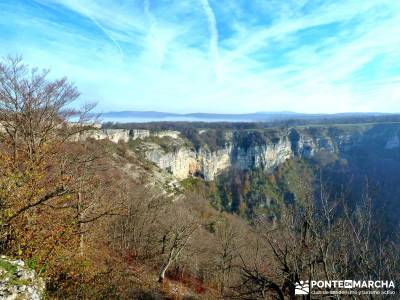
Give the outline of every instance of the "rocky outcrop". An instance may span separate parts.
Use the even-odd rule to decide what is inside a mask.
[[[8,258],[5,256],[0,256],[0,299],[12,300],[16,299],[25,300],[35,300],[44,299],[45,287],[45,283],[34,271],[27,268],[22,260],[15,260]]]
[[[178,131],[165,131],[151,132],[150,130],[140,129],[126,130],[128,129],[93,129],[84,131],[72,139],[76,141],[89,139],[89,138],[97,140],[109,140],[115,143],[121,142],[128,142],[129,140],[144,139],[150,137],[156,137],[160,138],[167,137],[178,139],[180,134]]]
[[[194,175],[198,167],[198,162],[196,157],[196,153],[190,149],[184,147],[180,148],[175,151],[171,152],[165,152],[160,146],[156,144],[152,144],[148,143],[145,153],[146,158],[151,161],[157,164],[160,168],[168,171],[174,175],[180,180],[186,178],[190,175]]]
[[[262,167],[266,169],[270,169],[277,166],[293,156],[294,155],[291,143],[286,137],[278,142],[251,147],[247,149],[237,147],[233,153],[232,158],[233,164],[236,164],[241,169],[249,169],[257,167]]]
[[[115,143],[118,143],[119,141],[128,142],[130,138],[130,135],[129,130],[121,129],[108,129],[104,130],[100,129],[90,129],[92,130],[87,130],[80,133],[76,135],[71,140],[78,141],[82,140],[81,141],[89,139],[102,140],[106,139],[111,141]]]
[[[235,166],[241,169],[249,169],[262,166],[266,169],[275,167],[293,156],[290,142],[286,139],[275,144],[268,144],[245,149],[232,144],[228,144],[223,148],[216,151],[211,151],[207,148],[201,148],[197,151],[191,148],[183,147],[171,152],[166,152],[159,146],[155,144],[148,144],[145,153],[147,159],[155,163],[162,169],[167,170],[181,180],[189,176],[194,175],[203,177],[207,181],[213,180],[215,176],[232,166]]]
[[[390,127],[377,130],[372,127],[364,126],[352,126],[348,128],[336,127],[323,128],[305,128],[275,131],[274,135],[261,142],[256,137],[256,143],[242,143],[234,136],[233,132],[226,133],[227,142],[224,146],[212,152],[207,146],[196,150],[187,143],[177,131],[152,131],[138,129],[134,130],[112,129],[94,130],[86,136],[97,139],[108,139],[114,142],[134,140],[143,140],[144,147],[139,150],[150,161],[154,163],[160,168],[173,174],[177,179],[181,180],[190,176],[199,176],[208,181],[213,180],[215,176],[230,167],[236,167],[242,169],[251,169],[257,167],[261,167],[267,170],[273,169],[294,156],[309,158],[322,151],[332,153],[345,152],[358,145],[370,145],[381,144],[382,149],[390,150],[400,148],[399,127]],[[158,144],[163,140],[164,145]]]
[[[225,147],[214,152],[213,152],[208,149],[204,149],[200,148],[200,150],[196,153],[198,164],[198,168],[194,172],[201,176],[206,180],[209,181],[214,179],[215,175],[228,168],[232,165],[231,157],[233,149],[231,145],[226,145]]]
[[[356,130],[348,132],[328,133],[324,131],[311,133],[308,129],[296,132],[297,136],[294,139],[289,131],[280,133],[280,136],[273,140],[267,141],[265,143],[246,147],[237,143],[232,140],[222,148],[216,151],[210,151],[207,147],[196,150],[183,146],[173,151],[165,152],[159,147],[154,147],[149,151],[145,150],[147,159],[155,163],[161,168],[169,171],[180,180],[192,175],[200,176],[209,181],[214,179],[215,176],[230,167],[236,167],[243,170],[261,167],[266,170],[270,170],[278,166],[287,160],[296,156],[306,158],[312,158],[315,154],[320,152],[337,153],[337,154],[345,152],[354,147],[362,145],[367,146],[376,144],[376,138],[375,133],[369,133],[366,128],[365,131]],[[387,136],[384,134],[378,138],[386,141],[381,145],[382,149],[395,149],[400,148],[400,143],[398,135],[393,135]]]
[[[141,139],[143,139],[150,136],[150,132],[149,130],[135,129],[130,131],[130,136],[132,140]]]
[[[177,139],[180,137],[180,132],[177,131],[168,130],[164,131],[154,132],[149,135],[157,137],[161,138],[166,137]]]
[[[198,151],[186,147],[182,147],[174,151],[166,152],[157,144],[147,143],[145,153],[147,159],[157,164],[160,168],[168,171],[178,178],[180,180],[187,178],[188,176],[195,175],[202,176],[206,180],[212,180],[217,173],[231,166],[231,156],[232,150],[230,146],[224,148],[213,152],[203,148]]]
[[[282,134],[278,139],[263,144],[246,147],[239,144],[235,144],[233,140],[222,148],[215,151],[210,151],[207,147],[196,150],[189,148],[183,146],[173,151],[165,152],[161,147],[154,144],[147,144],[147,149],[144,150],[147,159],[155,163],[161,168],[169,171],[180,180],[192,175],[202,176],[207,181],[213,180],[216,175],[233,166],[243,170],[259,167],[269,170],[274,168],[296,155],[309,158],[319,151],[337,152],[339,146],[335,144],[336,142],[328,138],[315,138],[305,135],[300,135],[296,142],[291,141],[288,134]]]
[[[399,135],[394,135],[386,142],[385,147],[385,149],[392,150],[390,149],[395,149],[400,147],[400,140]]]

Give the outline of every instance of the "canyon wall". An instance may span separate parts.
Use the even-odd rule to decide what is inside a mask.
[[[329,138],[312,138],[305,136],[301,136],[295,146],[287,135],[282,135],[278,141],[248,147],[244,147],[236,144],[232,141],[228,143],[222,148],[215,151],[211,151],[206,147],[202,147],[197,150],[184,146],[179,148],[174,151],[166,151],[156,144],[151,143],[147,143],[147,147],[144,151],[147,159],[157,164],[160,168],[168,170],[179,179],[183,179],[193,175],[200,176],[207,180],[213,180],[215,176],[230,167],[236,167],[244,170],[259,167],[270,170],[296,155],[309,158],[319,151],[325,151],[333,153],[337,152],[344,142],[348,142],[348,137],[343,138],[339,141],[335,141]]]
[[[158,137],[160,138],[165,137],[169,137],[173,138],[178,139],[180,133],[176,131],[163,131],[151,132],[150,130],[140,129],[126,130],[128,129],[92,129],[83,132],[77,135],[73,138],[75,141],[80,140],[85,140],[91,138],[97,140],[101,140],[106,139],[116,143],[120,141],[124,142],[128,142],[130,140],[144,139],[150,137]]]
[[[269,171],[292,157],[310,158],[321,151],[339,154],[360,145],[366,145],[370,147],[377,145],[383,149],[400,149],[400,130],[399,126],[383,130],[377,130],[368,127],[330,130],[310,129],[282,130],[272,139],[245,146],[231,135],[225,146],[212,151],[206,145],[195,149],[176,131],[164,131],[152,132],[148,130],[134,130],[112,129],[94,130],[86,134],[85,138],[89,137],[97,139],[108,139],[114,142],[122,141],[137,140],[141,143],[140,151],[146,159],[153,162],[159,167],[172,173],[177,179],[181,180],[191,176],[199,176],[207,180],[213,180],[216,175],[231,167],[236,167],[242,169],[248,169],[259,167]],[[167,148],[157,143],[157,139],[166,138],[173,147]]]

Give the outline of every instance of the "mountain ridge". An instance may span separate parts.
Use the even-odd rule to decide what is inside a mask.
[[[126,119],[134,121],[138,119],[145,119],[145,121],[166,121],[170,120],[177,121],[181,120],[186,121],[190,120],[197,121],[212,121],[261,122],[278,120],[293,119],[335,118],[348,117],[376,116],[395,115],[392,113],[370,112],[361,113],[363,112],[349,112],[328,114],[318,113],[300,113],[287,111],[267,112],[260,112],[236,114],[232,113],[207,113],[203,112],[185,113],[176,113],[153,111],[138,111],[127,110],[123,111],[110,111],[101,113],[100,116],[107,121],[119,121],[119,119]]]

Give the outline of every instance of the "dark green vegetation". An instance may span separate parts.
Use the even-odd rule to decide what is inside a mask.
[[[272,220],[280,217],[280,210],[284,204],[297,202],[302,203],[306,199],[314,181],[313,167],[298,159],[294,159],[286,162],[280,166],[273,172],[266,173],[260,168],[251,170],[241,171],[237,169],[232,169],[218,176],[214,183],[209,184],[215,186],[210,193],[212,203],[216,208],[238,214],[250,220],[256,219],[260,217],[265,217]]]
[[[0,258],[0,269],[2,269],[11,274],[15,274],[17,267],[4,259]]]
[[[275,258],[258,257],[255,253],[255,259],[260,259],[262,263],[256,269],[246,266],[241,269],[243,282],[235,295],[252,295],[248,299],[261,299],[265,295],[258,291],[267,285],[271,287],[266,289],[279,297],[282,287],[272,288],[283,275],[288,288],[285,293],[292,293],[292,283],[302,278],[362,278],[376,279],[397,277],[399,265],[390,257],[399,253],[399,238],[397,230],[400,220],[399,197],[400,177],[398,173],[400,166],[400,147],[395,145],[387,147],[389,140],[400,135],[400,124],[381,122],[377,118],[367,123],[356,120],[350,124],[332,124],[323,120],[321,125],[316,122],[291,126],[276,127],[269,124],[192,124],[161,124],[131,125],[152,130],[178,129],[193,148],[215,151],[230,145],[247,151],[260,146],[279,144],[287,138],[290,142],[293,157],[272,169],[264,170],[263,166],[243,170],[234,164],[209,183],[193,176],[180,182],[183,188],[208,200],[215,210],[241,217],[258,233],[265,238]],[[304,138],[317,141],[326,149],[311,154],[310,149],[301,144]],[[285,270],[284,275],[258,271],[270,260],[274,261],[276,268]],[[307,271],[298,265],[310,266],[317,269],[332,268],[332,271]],[[207,226],[209,232],[214,233],[214,222]],[[390,267],[391,271],[381,269],[382,264]]]
[[[400,178],[399,174],[400,166],[400,147],[384,148],[389,138],[400,132],[400,126],[396,124],[388,124],[364,125],[357,124],[353,125],[300,127],[289,130],[289,136],[295,157],[287,161],[273,170],[264,171],[260,168],[248,170],[241,170],[235,167],[220,174],[214,182],[209,183],[211,200],[214,206],[218,209],[238,214],[250,220],[261,217],[274,218],[279,218],[281,205],[295,202],[302,203],[311,195],[320,201],[321,189],[332,199],[346,199],[347,203],[353,207],[357,205],[367,193],[374,199],[374,215],[381,220],[388,234],[395,232],[400,220]],[[335,153],[324,151],[317,152],[311,157],[303,157],[296,150],[300,132],[322,139],[327,138],[334,140],[342,136],[351,135],[357,137],[357,142],[339,147]],[[278,130],[269,130],[265,131],[239,131],[234,133],[234,142],[244,148],[272,142],[283,134]]]
[[[344,114],[341,116],[336,115],[328,116],[318,116],[308,119],[287,119],[268,122],[187,122],[183,121],[179,122],[157,122],[135,123],[128,123],[108,122],[103,124],[103,128],[143,129],[147,129],[156,131],[161,130],[176,130],[182,132],[188,129],[197,130],[206,128],[208,129],[239,130],[275,128],[285,128],[295,126],[325,126],[343,124],[343,125],[354,124],[371,124],[394,123],[400,123],[400,114],[376,115],[348,115]]]
[[[320,120],[324,125],[312,124],[317,122],[311,121],[304,125],[287,128],[269,128],[272,124],[244,123],[211,124],[205,123],[170,123],[124,124],[125,128],[146,128],[152,130],[178,129],[196,149],[207,148],[214,151],[230,144],[245,150],[255,146],[276,144],[288,135],[295,157],[273,170],[265,171],[261,168],[244,170],[234,167],[223,172],[213,182],[204,183],[196,179],[188,179],[183,182],[183,186],[191,190],[201,188],[206,189],[212,205],[219,210],[237,214],[251,221],[260,218],[274,219],[279,218],[282,206],[292,202],[301,203],[311,195],[320,201],[321,189],[332,199],[346,199],[347,203],[354,208],[367,193],[374,199],[374,214],[382,220],[388,234],[398,226],[400,211],[399,207],[400,179],[398,172],[400,165],[400,147],[385,148],[389,139],[399,134],[400,125],[396,123],[384,123],[395,116],[382,116],[365,119],[350,119],[354,124],[330,124],[331,120]],[[306,157],[298,149],[300,135],[320,140],[331,140],[335,146],[335,152],[321,151],[316,153],[311,157]],[[384,121],[383,123],[361,123],[367,121],[375,122]],[[350,136],[352,141],[345,141]]]

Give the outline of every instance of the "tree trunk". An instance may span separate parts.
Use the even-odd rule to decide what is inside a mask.
[[[162,268],[160,273],[159,276],[158,282],[162,283],[164,281],[165,275],[166,272],[170,265],[172,261],[173,260],[169,260]]]
[[[82,196],[81,192],[78,192],[78,213],[79,231],[80,238],[79,247],[79,253],[81,257],[83,256],[84,240],[83,232],[82,215],[81,209],[82,203]]]

